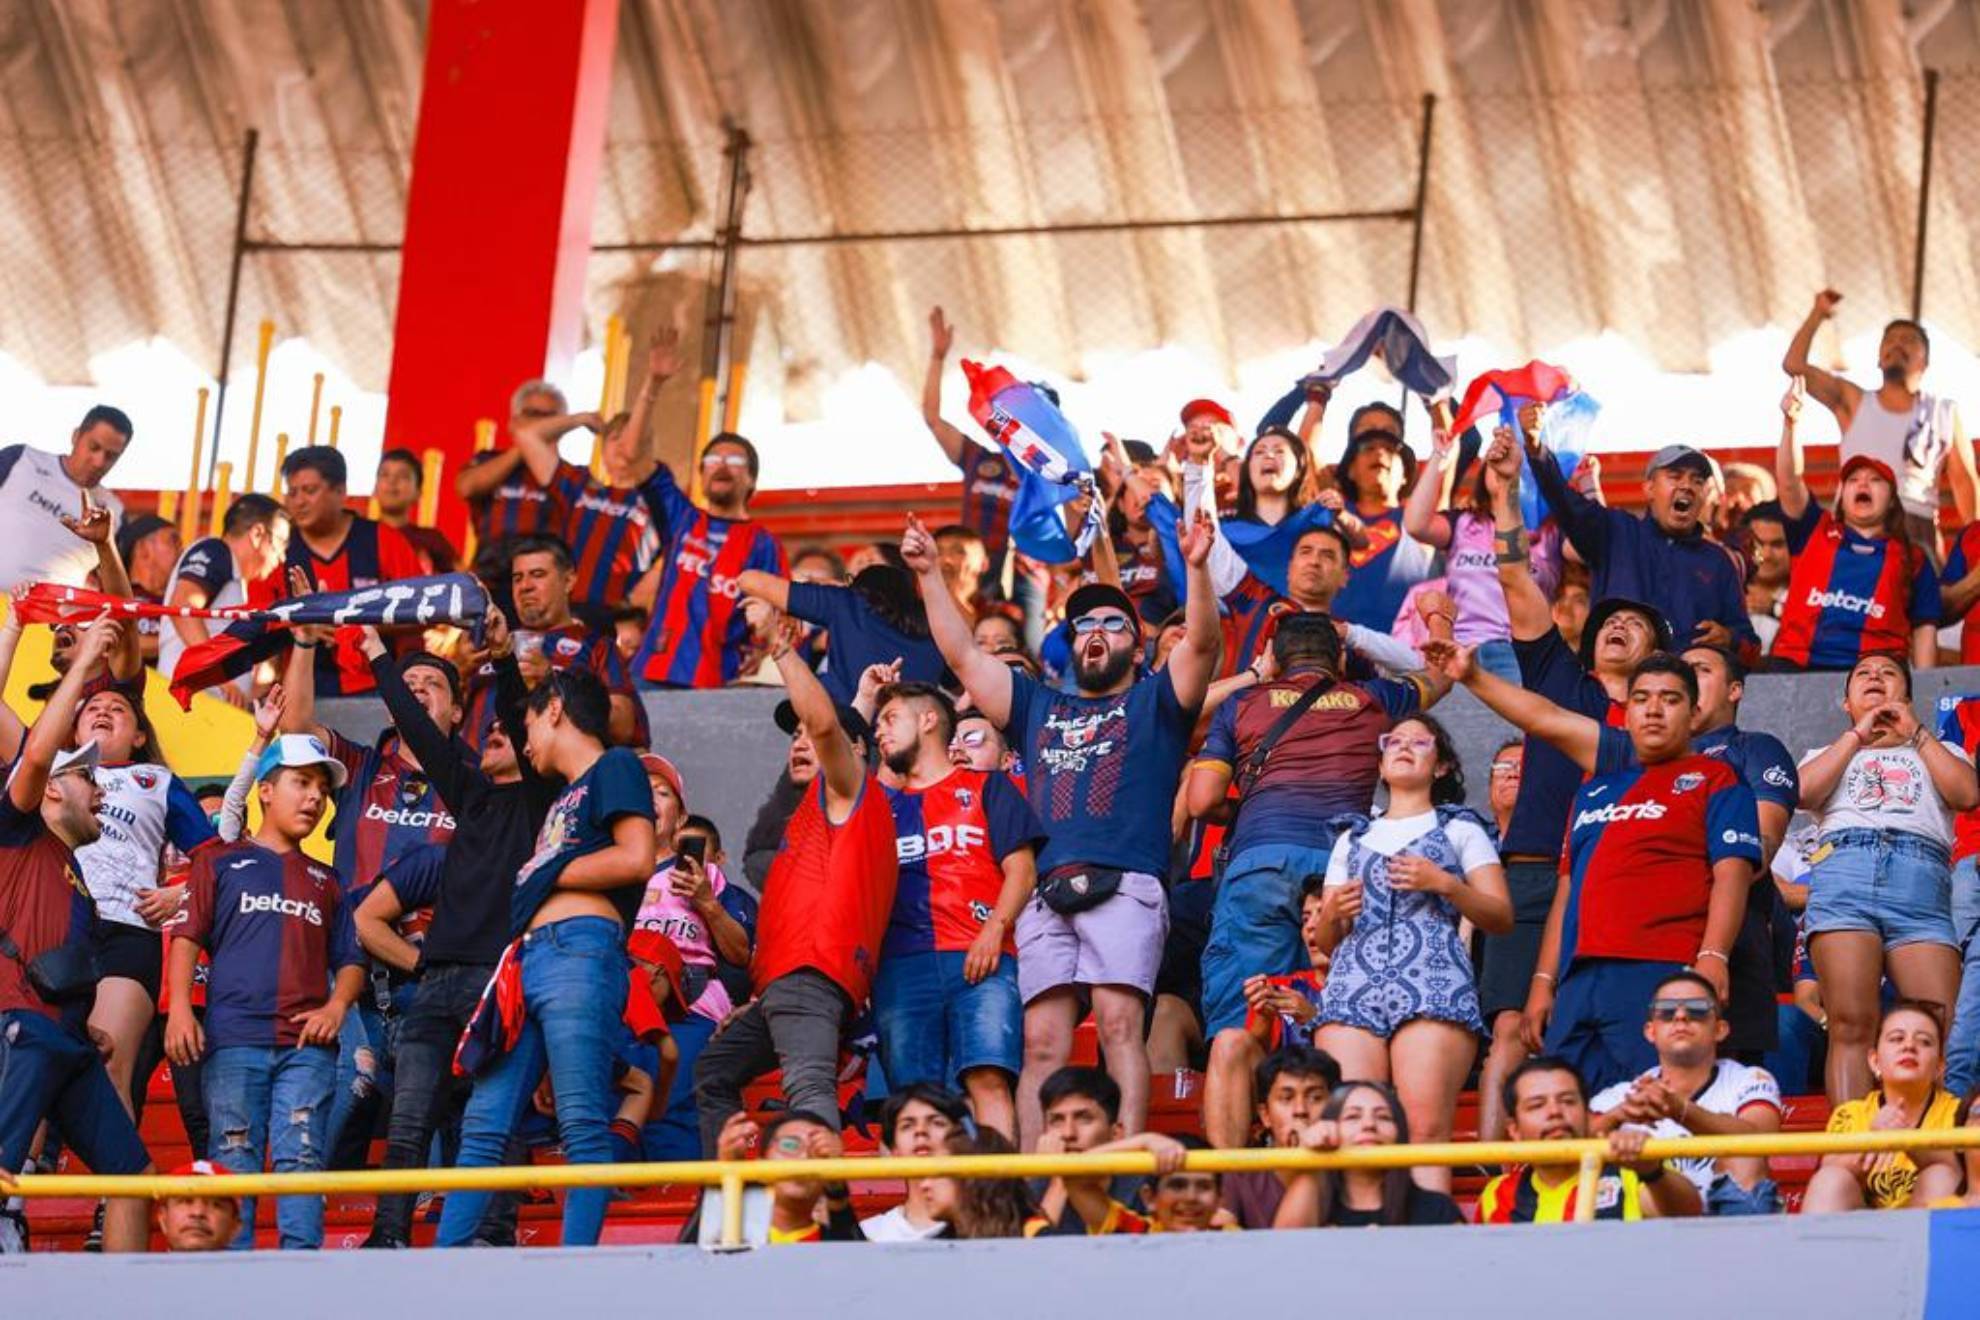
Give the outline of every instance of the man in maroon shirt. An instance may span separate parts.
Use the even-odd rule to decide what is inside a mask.
[[[80,878],[72,852],[98,838],[102,793],[92,778],[98,757],[95,743],[61,752],[88,677],[119,639],[121,624],[101,620],[84,632],[68,671],[29,733],[0,803],[0,1080],[0,1175],[22,1168],[39,1125],[50,1118],[58,1124],[72,1149],[95,1172],[108,1175],[150,1173],[151,1162],[104,1066],[109,1039],[86,1028],[96,979],[91,950],[96,908]],[[105,1251],[143,1251],[148,1236],[146,1201],[124,1198],[108,1201],[103,1225]]]

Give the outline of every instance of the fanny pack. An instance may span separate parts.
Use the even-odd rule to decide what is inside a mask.
[[[1114,896],[1119,890],[1124,873],[1121,869],[1089,865],[1070,865],[1056,868],[1039,881],[1037,893],[1052,910],[1062,915],[1073,915],[1096,907]]]
[[[39,998],[53,1006],[92,999],[102,975],[94,949],[66,943],[49,950],[33,960],[25,959],[19,947],[10,936],[0,932],[0,954],[21,964],[30,987]]]

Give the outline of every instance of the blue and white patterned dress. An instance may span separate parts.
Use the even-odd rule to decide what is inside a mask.
[[[1363,846],[1362,839],[1372,822],[1358,817],[1346,830],[1348,878],[1363,882],[1363,907],[1330,962],[1316,1023],[1350,1025],[1386,1039],[1415,1018],[1448,1021],[1485,1035],[1473,967],[1459,937],[1460,914],[1447,896],[1393,889],[1388,882],[1389,857]],[[1438,824],[1404,846],[1397,856],[1421,856],[1451,874],[1464,875],[1459,851],[1446,829],[1453,820],[1466,820],[1493,834],[1490,824],[1466,807],[1437,807]]]

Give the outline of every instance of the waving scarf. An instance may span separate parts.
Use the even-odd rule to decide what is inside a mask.
[[[1101,527],[1102,513],[1098,500],[1090,500],[1085,519],[1077,533],[1069,536],[1061,510],[1064,505],[1093,490],[1093,471],[1074,427],[1035,385],[1017,379],[1006,368],[964,360],[961,365],[971,389],[970,411],[975,420],[1000,445],[1017,467],[1020,481],[1009,518],[1009,535],[1023,555],[1053,565],[1082,559]]]

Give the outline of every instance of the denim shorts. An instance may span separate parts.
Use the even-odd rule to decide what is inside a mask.
[[[895,1089],[920,1080],[957,1088],[964,1073],[979,1068],[998,1068],[1014,1079],[1022,1066],[1022,1003],[1019,992],[1017,959],[1006,954],[988,976],[973,985],[964,978],[965,951],[925,951],[882,957],[871,994],[883,1069]]]
[[[1951,916],[1951,877],[1948,851],[1935,841],[1907,832],[1849,829],[1822,835],[1807,878],[1810,888],[1804,927],[1809,936],[1838,931],[1863,931],[1878,934],[1887,950],[1915,943],[1936,943],[1958,947]]]

